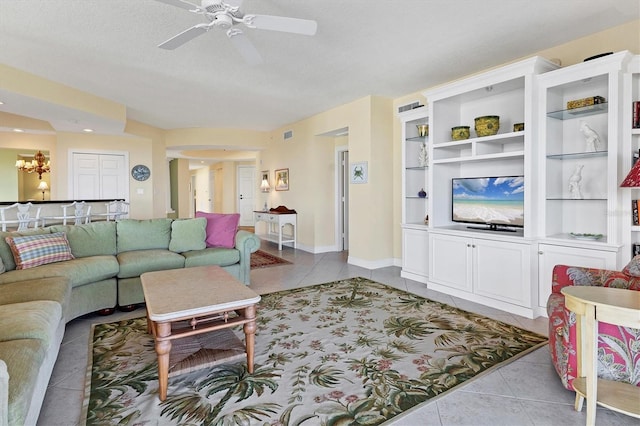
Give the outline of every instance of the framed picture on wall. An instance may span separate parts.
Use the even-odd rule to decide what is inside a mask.
[[[287,168],[285,169],[279,169],[275,170],[275,191],[289,191],[289,169]]]
[[[350,171],[350,184],[366,184],[368,181],[368,162],[355,162],[351,164],[349,169]]]

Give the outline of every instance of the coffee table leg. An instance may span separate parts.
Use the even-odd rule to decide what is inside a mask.
[[[161,401],[165,400],[167,395],[168,381],[169,356],[171,348],[171,341],[168,339],[161,339],[171,336],[171,323],[167,322],[156,323],[155,327],[156,333],[156,342],[155,346],[158,359],[159,392],[159,397]]]
[[[250,321],[244,324],[243,329],[245,334],[246,342],[247,364],[248,372],[252,375],[254,368],[254,353],[255,337],[256,325],[255,321],[256,313],[256,305],[245,308],[245,318]]]

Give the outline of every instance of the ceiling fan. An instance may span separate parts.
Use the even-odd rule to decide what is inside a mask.
[[[232,45],[236,48],[247,63],[254,65],[262,63],[262,57],[253,44],[237,26],[242,24],[249,28],[286,32],[305,35],[315,35],[317,28],[317,21],[285,17],[266,15],[244,14],[240,9],[243,0],[202,0],[199,6],[184,0],[155,0],[157,1],[175,6],[203,16],[207,22],[198,24],[182,32],[162,43],[158,47],[169,50],[179,47],[198,36],[203,34],[213,28],[221,28],[227,30],[227,35],[231,41]]]

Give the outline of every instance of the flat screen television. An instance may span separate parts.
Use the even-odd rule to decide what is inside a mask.
[[[479,227],[469,225],[469,228],[502,231],[515,231],[514,227],[521,229],[524,225],[524,176],[502,176],[496,177],[452,178],[452,220],[456,222],[483,225]]]

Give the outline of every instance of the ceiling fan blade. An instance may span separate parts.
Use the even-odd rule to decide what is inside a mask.
[[[245,15],[244,22],[248,27],[253,28],[276,31],[286,32],[307,35],[315,35],[317,28],[317,22],[312,20],[266,15]]]
[[[156,1],[175,6],[184,9],[188,10],[192,10],[199,9],[199,6],[189,2],[182,0],[156,0]]]
[[[222,0],[222,2],[233,8],[240,8],[243,2],[243,0]]]
[[[168,50],[172,50],[176,48],[181,46],[194,38],[207,32],[209,27],[205,24],[199,24],[182,32],[162,43],[158,47]]]
[[[236,28],[233,28],[226,32],[233,46],[235,47],[246,62],[251,65],[257,65],[262,63],[263,59],[251,41],[246,37],[242,31]]]

